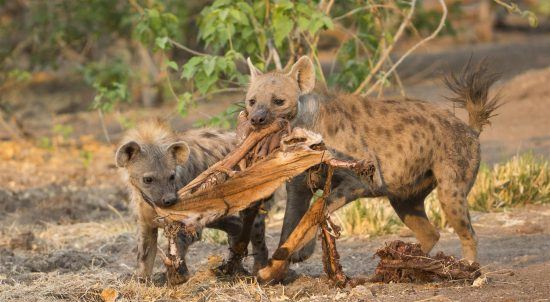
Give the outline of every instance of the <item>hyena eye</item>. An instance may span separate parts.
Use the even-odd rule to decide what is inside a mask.
[[[284,105],[285,101],[286,100],[280,99],[274,99],[273,102],[275,105],[280,106]]]
[[[175,174],[171,174],[169,178],[169,181],[174,181],[175,179]]]
[[[250,106],[253,106],[256,102],[256,100],[254,99],[250,99],[248,102]]]
[[[147,184],[151,184],[153,182],[153,178],[151,177],[143,177],[143,183]]]

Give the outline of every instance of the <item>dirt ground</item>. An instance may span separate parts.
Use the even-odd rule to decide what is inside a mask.
[[[293,272],[283,284],[260,286],[249,278],[219,280],[208,272],[227,251],[227,246],[204,240],[194,245],[189,252],[188,264],[195,275],[188,283],[172,290],[162,286],[140,284],[124,279],[135,268],[136,246],[135,225],[132,220],[125,189],[120,181],[113,162],[114,147],[105,142],[97,120],[97,114],[83,111],[67,112],[67,107],[84,106],[80,102],[82,87],[59,84],[67,90],[58,93],[59,89],[22,92],[19,98],[28,100],[14,109],[25,130],[35,132],[35,142],[8,140],[11,135],[0,130],[0,262],[0,301],[35,301],[76,300],[101,301],[100,293],[110,287],[125,301],[170,301],[180,299],[195,301],[217,300],[224,301],[282,301],[286,300],[319,301],[549,301],[550,292],[550,205],[525,207],[498,213],[474,213],[472,218],[479,237],[480,261],[488,281],[476,287],[462,283],[410,284],[370,284],[342,290],[329,286],[324,278],[319,252],[306,262],[292,265]],[[494,54],[494,64],[505,68],[503,81],[497,85],[506,104],[481,136],[483,160],[492,163],[528,149],[550,158],[550,87],[547,83],[550,78],[550,35],[541,35],[507,43],[496,43],[478,46],[462,46],[452,50],[425,51],[411,58],[401,71],[409,95],[434,101],[443,106],[449,106],[442,101],[447,93],[435,79],[437,69],[447,63],[455,70],[472,53],[479,55]],[[392,235],[372,238],[353,237],[337,240],[344,270],[349,276],[370,275],[378,261],[372,257],[376,249],[393,239],[415,240],[411,237]],[[205,112],[216,113],[241,96],[234,95],[199,106],[187,119],[176,118],[171,107],[125,111],[124,115],[136,120],[158,115],[167,116],[179,128],[188,127]],[[434,250],[460,256],[459,239],[449,230],[443,230],[441,240]],[[56,136],[44,147],[36,143],[41,136],[51,136],[52,126],[57,124],[71,125],[75,131],[67,138]],[[272,215],[268,229],[269,249],[273,251],[278,241],[281,222],[281,215]],[[107,116],[107,125],[114,143],[122,132],[117,113]],[[48,99],[58,97],[66,98],[64,105],[53,108]],[[156,272],[163,271],[162,264],[157,260]]]

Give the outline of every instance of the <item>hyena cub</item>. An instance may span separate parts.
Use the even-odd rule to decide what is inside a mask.
[[[428,220],[424,206],[424,198],[436,187],[441,206],[450,223],[460,238],[464,257],[475,262],[477,255],[477,241],[468,210],[466,198],[475,180],[480,162],[479,134],[498,106],[497,99],[488,99],[488,89],[498,79],[482,64],[474,70],[468,66],[460,77],[450,76],[445,83],[457,96],[451,99],[469,112],[469,124],[464,123],[450,112],[426,102],[408,99],[396,100],[376,100],[349,94],[317,94],[312,92],[315,84],[315,73],[313,64],[308,57],[302,57],[293,66],[289,73],[273,72],[262,74],[249,62],[251,80],[246,97],[246,108],[251,123],[259,127],[270,123],[274,118],[281,117],[288,119],[295,126],[303,127],[321,133],[328,147],[356,159],[370,158],[369,153],[377,158],[383,183],[381,188],[370,188],[355,175],[338,170],[332,183],[333,187],[328,200],[330,211],[334,211],[349,202],[361,197],[387,196],[392,206],[402,220],[415,234],[425,252],[429,252],[439,239],[439,233]],[[303,176],[299,176],[287,184],[288,198],[281,239],[281,243],[285,241],[307,209],[313,192],[307,187]],[[314,249],[292,254],[294,261],[306,259]],[[260,272],[260,278],[269,278],[269,267]]]
[[[139,226],[138,241],[138,266],[137,273],[140,278],[150,278],[153,269],[157,248],[158,225],[153,221],[156,215],[152,205],[163,207],[173,205],[177,200],[177,191],[213,164],[219,161],[235,147],[236,139],[234,133],[211,129],[202,129],[192,130],[182,133],[176,133],[163,123],[157,122],[148,122],[140,125],[127,133],[116,153],[116,164],[121,169],[123,177],[129,188],[133,205],[136,212]],[[207,226],[225,231],[228,235],[231,254],[241,240],[242,223],[240,218],[233,216],[228,216]],[[198,238],[187,236],[182,233],[178,235],[178,248],[182,253],[181,258],[185,260],[185,254],[188,246]],[[190,275],[184,263],[178,276],[169,276],[169,280],[173,283],[181,283],[186,281]],[[265,247],[265,242],[253,241],[254,250],[265,250],[265,259],[268,251]],[[255,238],[263,237],[262,221],[256,224],[252,233],[260,232],[262,236],[255,234]]]

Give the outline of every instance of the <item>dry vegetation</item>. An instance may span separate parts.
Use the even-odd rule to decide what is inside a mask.
[[[497,164],[490,168],[485,165],[481,167],[474,186],[468,197],[469,206],[473,211],[490,212],[524,205],[550,203],[550,172],[548,161],[531,153],[517,155],[505,162]],[[347,236],[356,235],[365,235],[374,236],[394,233],[403,226],[401,222],[385,197],[377,199],[366,199],[358,200],[335,213],[343,229],[343,234]],[[447,225],[444,215],[440,208],[435,190],[426,198],[426,208],[430,221],[437,227],[441,229]]]

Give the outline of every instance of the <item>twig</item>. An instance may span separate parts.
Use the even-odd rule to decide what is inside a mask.
[[[194,55],[201,56],[208,56],[208,54],[199,52],[189,48],[177,42],[170,38],[168,38],[168,42],[169,42],[174,46],[190,53]]]
[[[402,82],[400,77],[396,71],[394,69],[393,73],[393,77],[394,77],[399,88],[400,92],[401,95],[404,96],[406,95],[405,90],[405,89]],[[391,57],[387,59],[390,64],[394,64],[392,58],[391,60]]]
[[[392,8],[392,6],[384,5],[367,5],[357,8],[354,9],[344,14],[337,17],[333,18],[333,21],[338,21],[344,19],[357,13],[364,10],[368,10],[372,8]]]
[[[179,102],[179,98],[176,93],[174,89],[170,78],[170,74],[168,70],[167,66],[165,66],[166,77],[169,90],[172,95],[176,101],[177,104]],[[163,53],[162,52],[164,58],[164,51]]]
[[[325,7],[325,14],[328,16],[330,12],[335,1],[336,0],[330,0]]]
[[[128,0],[129,4],[137,11],[138,11],[138,13],[142,14],[144,13],[144,9],[135,1],[137,0]]]
[[[382,77],[372,86],[367,90],[366,94],[371,93],[376,87],[376,86],[385,81],[388,75],[395,71],[395,70],[404,60],[406,58],[419,47],[425,43],[435,38],[444,27],[448,12],[447,7],[444,0],[438,0],[442,8],[442,15],[438,27],[433,31],[431,35],[425,38],[417,43],[406,52],[388,71],[384,73]]]
[[[416,0],[412,0],[411,4],[411,8],[409,12],[401,24],[394,36],[393,43],[387,48],[385,50],[380,59],[375,66],[368,75],[358,87],[353,94],[359,94],[366,86],[380,69],[381,68],[398,41],[400,39],[411,20],[415,10],[416,4]]]
[[[111,142],[109,134],[105,124],[104,117],[103,113],[101,109],[98,109],[98,113],[103,132],[106,139],[109,144],[111,144]]]
[[[271,40],[270,38],[268,41],[268,48],[270,53],[270,57],[272,56],[277,70],[281,71],[282,70],[282,66],[280,58],[278,53]]]

